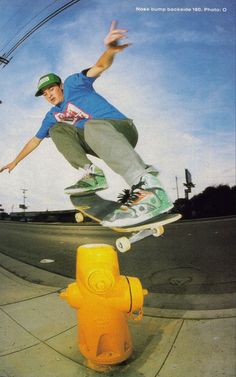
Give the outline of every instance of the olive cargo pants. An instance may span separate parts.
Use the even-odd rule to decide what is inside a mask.
[[[99,157],[114,171],[124,178],[127,183],[131,186],[137,182],[141,176],[146,173],[145,169],[146,165],[134,149],[138,140],[138,134],[135,126],[131,119],[97,119],[95,120],[88,120],[85,124],[84,129],[80,129],[73,126],[61,123],[56,124],[50,129],[49,134],[59,151],[73,167],[77,169],[91,163],[87,156],[89,154]]]

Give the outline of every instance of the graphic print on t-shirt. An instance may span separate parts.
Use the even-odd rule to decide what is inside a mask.
[[[89,119],[92,117],[78,107],[71,103],[68,103],[65,111],[63,112],[54,113],[54,115],[57,121],[59,122],[68,124],[73,125],[83,119]]]

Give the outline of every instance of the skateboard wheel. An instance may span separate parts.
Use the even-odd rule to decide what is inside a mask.
[[[162,226],[158,226],[160,227],[152,228],[155,230],[155,234],[154,232],[153,235],[154,237],[158,237],[162,235],[164,232],[164,227]]]
[[[123,253],[129,251],[131,248],[131,244],[128,238],[126,237],[121,237],[116,240],[116,246],[118,250],[119,251]]]
[[[80,213],[76,213],[75,215],[75,219],[77,223],[80,223],[84,221],[84,217],[82,213],[78,212]]]

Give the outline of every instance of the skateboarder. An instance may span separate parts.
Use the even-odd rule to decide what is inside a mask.
[[[80,194],[102,190],[108,187],[103,171],[92,163],[89,159],[88,154],[101,158],[114,171],[124,178],[131,188],[130,192],[125,194],[122,201],[123,205],[105,218],[103,225],[108,226],[124,226],[137,224],[170,210],[173,206],[158,178],[158,171],[144,162],[134,149],[137,143],[138,135],[136,128],[133,122],[95,91],[93,83],[100,75],[112,65],[115,55],[131,45],[127,43],[120,43],[122,39],[127,37],[127,29],[117,29],[114,20],[104,41],[106,49],[94,66],[68,77],[63,84],[60,77],[53,73],[48,73],[40,78],[35,96],[43,96],[53,106],[46,115],[38,132],[24,147],[14,160],[1,168],[0,173],[7,168],[10,173],[19,162],[39,146],[43,139],[50,136],[57,148],[74,168],[78,169],[78,181],[73,185],[65,189],[66,194]]]

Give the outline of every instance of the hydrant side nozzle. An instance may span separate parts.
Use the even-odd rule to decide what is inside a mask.
[[[147,289],[143,289],[143,296],[145,296],[149,294],[148,290]]]
[[[64,292],[63,290],[60,294],[60,298],[63,299],[65,299],[68,303],[68,304],[74,308],[78,309],[79,308],[81,304],[82,298],[81,292],[77,284],[78,283],[71,283],[71,285],[70,283]]]

